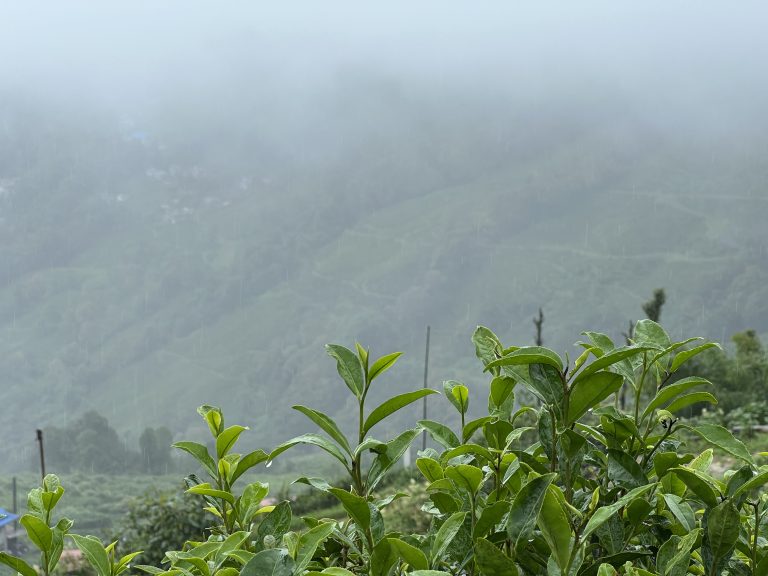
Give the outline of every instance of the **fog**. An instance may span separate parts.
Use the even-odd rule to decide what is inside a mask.
[[[55,100],[71,99],[84,106],[103,105],[135,114],[184,101],[222,98],[243,104],[268,94],[290,99],[305,99],[359,71],[389,80],[403,90],[429,87],[428,99],[445,100],[468,94],[483,98],[496,94],[537,106],[560,106],[572,115],[587,114],[607,107],[654,123],[664,111],[678,121],[728,123],[757,114],[766,94],[766,75],[760,72],[768,47],[763,27],[768,11],[762,3],[673,3],[553,2],[539,3],[491,2],[478,6],[455,2],[369,4],[329,2],[263,3],[235,2],[223,6],[200,2],[63,3],[47,2],[5,2],[0,39],[3,58],[0,85],[8,93]]]
[[[656,287],[668,289],[664,323],[675,336],[703,335],[726,342],[736,330],[768,331],[768,255],[763,221],[768,214],[768,74],[768,6],[761,2],[419,2],[359,3],[321,2],[4,2],[0,6],[0,373],[6,381],[0,400],[37,427],[66,426],[91,409],[106,416],[128,446],[149,426],[166,425],[175,438],[202,433],[193,408],[203,403],[220,404],[255,431],[253,442],[266,447],[303,424],[288,406],[313,400],[350,425],[332,360],[324,356],[323,343],[362,341],[380,354],[399,349],[406,353],[391,388],[400,393],[419,383],[426,325],[433,326],[433,387],[448,378],[467,378],[484,385],[469,339],[476,324],[487,324],[512,344],[530,344],[537,307],[545,310],[544,343],[570,354],[581,330],[600,329],[618,339]],[[10,468],[28,466],[30,430],[20,428],[9,435],[21,447],[9,454]]]

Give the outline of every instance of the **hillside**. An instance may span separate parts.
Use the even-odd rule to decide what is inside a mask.
[[[481,388],[469,338],[476,324],[487,324],[509,342],[522,343],[532,340],[532,315],[543,306],[545,344],[566,352],[583,328],[602,330],[617,337],[655,288],[664,286],[669,300],[662,320],[674,335],[703,335],[720,341],[745,328],[768,330],[768,255],[764,223],[768,208],[768,141],[757,129],[736,135],[714,128],[670,132],[635,125],[616,110],[579,122],[558,119],[531,108],[506,112],[503,98],[438,105],[417,93],[388,92],[363,81],[351,91],[379,98],[349,98],[345,106],[331,94],[319,103],[321,115],[285,124],[292,105],[271,103],[276,113],[246,114],[235,125],[212,113],[191,123],[188,109],[126,120],[111,110],[83,111],[66,102],[53,111],[37,102],[7,100],[0,113],[0,372],[4,380],[0,400],[13,419],[3,444],[5,469],[27,467],[36,427],[63,423],[92,408],[102,412],[133,444],[144,426],[166,425],[177,434],[191,439],[201,433],[194,407],[220,401],[231,420],[250,425],[252,443],[268,447],[306,426],[288,407],[295,402],[330,410],[348,425],[333,364],[322,344],[364,342],[377,354],[402,349],[406,356],[382,383],[393,392],[420,387],[425,325],[432,325],[431,385],[452,377]],[[416,418],[416,407],[402,417]]]

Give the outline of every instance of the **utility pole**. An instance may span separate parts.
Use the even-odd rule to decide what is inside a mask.
[[[43,439],[43,432],[40,428],[36,430],[37,440],[39,444],[39,448],[41,468],[41,474],[44,481],[46,475],[45,466],[44,448]]]
[[[430,336],[430,327],[428,324],[426,332],[425,364],[424,365],[424,377],[423,388],[428,389],[428,368],[429,358]],[[427,397],[424,395],[423,402],[423,412],[422,419],[427,420]],[[422,450],[426,450],[427,438],[427,434],[424,430],[423,435]]]

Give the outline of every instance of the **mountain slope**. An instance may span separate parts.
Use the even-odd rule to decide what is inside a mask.
[[[7,411],[18,416],[5,448],[8,467],[24,466],[35,428],[66,421],[93,407],[101,412],[133,443],[144,426],[165,425],[186,438],[199,433],[194,408],[202,403],[220,403],[232,420],[251,425],[253,443],[268,447],[307,425],[288,408],[298,402],[330,411],[351,428],[353,415],[323,344],[363,342],[379,355],[397,349],[407,354],[371,399],[421,386],[424,326],[432,325],[432,386],[447,378],[467,379],[483,403],[484,385],[469,339],[476,324],[486,324],[512,343],[530,342],[535,310],[544,307],[546,344],[573,355],[572,343],[583,329],[603,330],[617,338],[654,288],[665,286],[669,300],[662,319],[675,335],[701,335],[725,341],[733,331],[751,327],[764,332],[768,323],[768,255],[763,220],[768,211],[766,144],[762,136],[730,141],[717,133],[704,138],[675,138],[608,119],[596,126],[548,126],[536,118],[502,117],[495,120],[441,109],[426,111],[398,98],[379,105],[391,123],[351,123],[326,146],[308,149],[239,127],[192,150],[169,130],[127,131],[106,114],[97,117],[21,121],[20,111],[6,113],[15,122],[2,138],[0,232],[3,240],[0,297],[0,369],[5,381],[0,397]],[[402,422],[416,418],[416,407],[403,411]],[[446,409],[437,398],[433,410]]]

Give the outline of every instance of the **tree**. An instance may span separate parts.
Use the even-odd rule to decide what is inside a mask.
[[[128,449],[105,417],[95,411],[88,411],[75,421],[63,428],[49,427],[45,432],[47,458],[49,467],[62,471],[97,470],[108,473],[121,473],[138,471],[138,456],[136,452]],[[170,445],[169,434],[162,437]]]
[[[542,326],[544,321],[544,317],[542,308],[540,306],[539,312],[537,317],[534,317],[533,322],[536,329],[536,333],[535,342],[537,346],[543,346],[542,330]]]
[[[662,308],[666,300],[665,292],[663,288],[659,288],[654,291],[653,298],[641,306],[647,318],[657,323],[660,321]]]
[[[155,428],[147,427],[140,436],[139,441],[143,472],[150,474],[160,474],[167,473],[171,463],[171,453],[172,433],[165,427]]]

